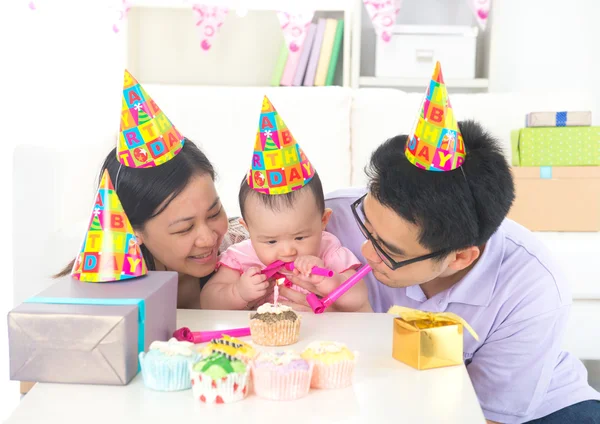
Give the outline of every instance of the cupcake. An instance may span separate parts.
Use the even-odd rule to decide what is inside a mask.
[[[314,364],[314,368],[310,387],[322,389],[343,388],[351,385],[356,359],[356,355],[343,344],[335,342],[313,342],[302,352],[301,357]]]
[[[292,400],[300,398],[306,395],[310,388],[313,365],[307,361],[301,358],[300,354],[290,351],[285,352],[269,353],[261,353],[253,362],[253,378],[254,390],[257,395],[261,397],[273,400]]]
[[[156,341],[151,344],[147,353],[141,352],[139,358],[143,380],[146,387],[159,391],[175,391],[191,389],[191,381],[189,369],[191,363],[200,359],[202,357],[194,351],[194,344],[186,341],[179,341],[172,337],[168,342]]]
[[[247,364],[255,357],[257,353],[253,346],[238,339],[227,335],[225,335],[219,339],[214,339],[204,347],[203,353],[206,357],[212,354],[212,353],[219,352],[237,359],[241,360]]]
[[[300,316],[289,307],[285,305],[265,303],[257,309],[256,313],[250,315],[250,329],[253,342],[260,345],[267,346],[280,346],[293,344],[297,342],[299,336],[300,324]]]
[[[216,352],[198,362],[191,366],[192,388],[194,396],[204,403],[232,403],[243,399],[248,394],[249,370],[249,366],[240,360],[224,354]]]

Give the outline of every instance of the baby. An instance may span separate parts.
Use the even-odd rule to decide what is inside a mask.
[[[242,218],[241,222],[248,230],[251,238],[228,248],[220,258],[217,271],[201,291],[201,308],[206,309],[253,309],[272,299],[274,281],[269,281],[262,271],[275,261],[294,264],[293,272],[282,268],[278,272],[300,282],[312,292],[326,295],[355,273],[361,264],[352,252],[342,246],[337,238],[324,230],[331,215],[331,210],[325,208],[324,194],[320,178],[267,98],[265,96],[251,170],[240,186],[239,201]],[[345,311],[370,311],[366,284],[361,281],[334,303],[335,309]],[[331,277],[311,274],[314,266],[332,270],[335,274]],[[291,288],[305,294],[309,292],[293,283]]]

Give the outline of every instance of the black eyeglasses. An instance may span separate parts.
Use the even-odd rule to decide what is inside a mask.
[[[388,267],[393,270],[418,262],[442,256],[448,252],[448,250],[440,250],[429,254],[398,262],[391,258],[383,249],[368,230],[363,222],[360,218],[357,212],[357,208],[363,201],[366,196],[366,193],[351,205],[352,212],[357,223],[364,237],[371,242],[377,254]]]

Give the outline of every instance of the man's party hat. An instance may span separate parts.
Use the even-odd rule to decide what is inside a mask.
[[[429,85],[415,126],[408,139],[405,150],[405,155],[410,162],[419,168],[431,171],[451,171],[458,168],[464,163],[466,155],[464,142],[451,106],[446,86],[443,79],[440,63],[438,61]]]
[[[146,168],[161,165],[174,157],[183,148],[184,138],[138,82],[126,69],[125,72],[122,99],[122,105],[120,133],[117,145],[117,159],[125,166],[136,168]]]
[[[95,199],[94,207],[89,226],[80,252],[77,256],[72,271],[72,276],[80,281],[91,282],[113,282],[138,277],[147,274],[147,268],[140,248],[129,220],[124,211],[113,185],[107,170],[105,170]]]
[[[257,132],[251,168],[247,178],[248,185],[258,192],[271,195],[284,194],[297,190],[307,184],[313,177],[315,172],[311,164],[269,99],[265,96],[263,100],[259,123],[259,127]]]

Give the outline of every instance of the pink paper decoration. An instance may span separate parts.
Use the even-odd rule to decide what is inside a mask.
[[[112,29],[114,33],[119,33],[123,26],[128,13],[131,7],[131,2],[128,0],[122,0],[117,8],[117,11],[115,21],[113,24]]]
[[[308,31],[309,27],[314,15],[313,11],[302,13],[290,13],[283,11],[278,11],[277,14],[283,34],[289,49],[290,53],[299,53],[301,50]]]
[[[474,15],[480,28],[483,30],[485,30],[487,23],[487,21],[491,7],[491,0],[469,0]]]
[[[197,27],[198,32],[201,42],[201,47],[204,51],[208,51],[212,47],[212,42],[218,30],[222,25],[228,13],[228,8],[226,7],[198,4],[194,4],[192,10],[193,10],[195,26]]]
[[[369,15],[377,35],[379,37],[385,42],[389,42],[392,34],[391,30],[395,23],[401,4],[401,0],[362,0]]]

